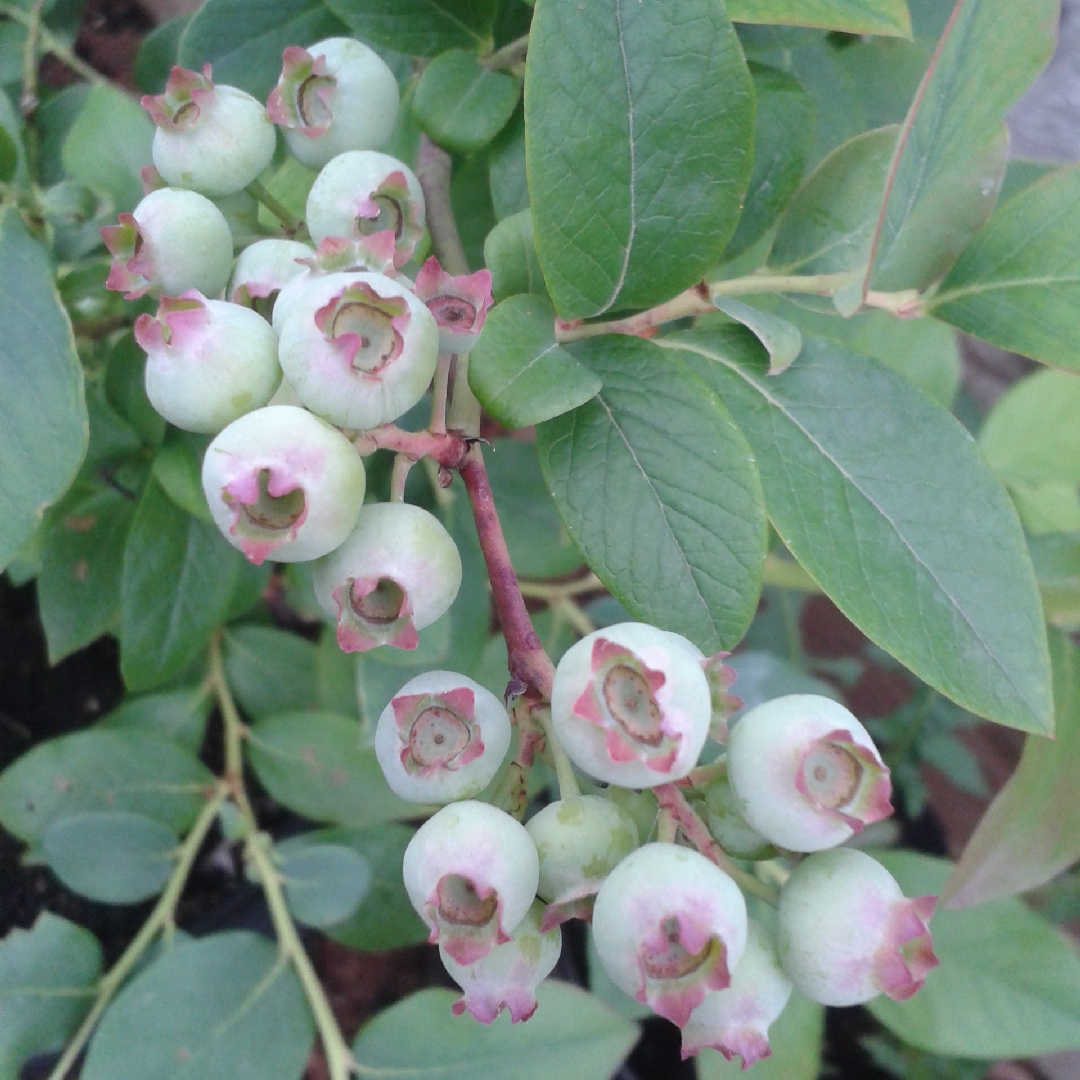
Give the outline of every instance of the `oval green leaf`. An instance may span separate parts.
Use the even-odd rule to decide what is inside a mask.
[[[372,885],[372,872],[365,859],[353,847],[325,842],[312,842],[306,837],[296,837],[277,845],[276,850],[280,860],[278,867],[283,879],[286,900],[294,918],[305,925],[322,928],[346,921],[358,908]]]
[[[1045,733],[1053,730],[1050,669],[1039,597],[1024,538],[1013,507],[980,458],[970,437],[954,419],[889,370],[832,342],[805,337],[801,361],[782,376],[768,378],[765,350],[741,328],[681,332],[661,343],[680,352],[727,404],[753,448],[760,470],[770,517],[791,552],[857,627],[926,682],[974,713],[1020,729]]]
[[[526,209],[505,218],[488,234],[484,244],[484,262],[492,276],[492,295],[497,304],[509,297],[520,294],[532,294],[546,296],[546,287],[535,250],[531,213]]]
[[[688,637],[707,654],[737,645],[753,616],[759,595],[766,536],[763,498],[751,449],[718,397],[679,360],[646,340],[615,335],[575,345],[575,354],[605,385],[596,399],[538,428],[537,441],[543,472],[568,531],[597,575],[633,616]]]
[[[327,6],[347,24],[355,36],[367,42],[410,55],[433,56],[451,48],[481,49],[487,44],[495,15],[496,0],[327,0]]]
[[[129,697],[97,723],[98,729],[137,730],[159,735],[173,740],[197,754],[202,744],[205,728],[211,705],[211,697],[207,689],[200,685],[179,690]]]
[[[260,718],[276,713],[298,711],[315,705],[318,697],[316,647],[314,643],[287,631],[265,626],[241,626],[229,630],[225,635],[225,669],[228,682],[241,706],[253,717]]]
[[[802,335],[797,327],[783,318],[728,297],[714,296],[712,300],[714,306],[725,315],[749,329],[767,350],[770,360],[769,374],[776,375],[787,369],[797,359],[802,347]]]

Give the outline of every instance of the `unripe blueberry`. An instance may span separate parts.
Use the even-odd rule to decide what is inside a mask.
[[[694,767],[708,734],[711,714],[710,690],[695,647],[680,636],[640,623],[622,623],[591,633],[571,647],[557,665],[552,694],[552,718],[557,735],[573,762],[588,774],[606,782],[628,787],[648,787],[682,778]]]
[[[650,843],[632,852],[610,872],[598,891],[593,913],[593,935],[600,961],[618,987],[682,1028],[710,990],[726,989],[746,947],[747,917],[743,895],[732,879],[700,853],[668,843]]]
[[[119,214],[119,224],[102,228],[101,235],[114,260],[105,287],[125,293],[125,299],[136,299],[147,293],[177,296],[189,289],[195,289],[208,296],[217,297],[227,284],[232,263],[233,247],[231,232],[223,214],[210,200],[193,191],[165,188],[147,194],[131,213]]]
[[[554,968],[561,954],[562,932],[559,926],[545,930],[540,926],[544,906],[537,900],[507,942],[495,946],[487,955],[467,965],[459,963],[441,946],[440,956],[448,973],[463,990],[464,996],[451,1007],[456,1016],[468,1011],[474,1018],[489,1025],[504,1007],[508,1010],[513,1024],[530,1018],[537,1008],[536,987]]]
[[[477,340],[484,325],[487,310],[492,306],[491,275],[485,268],[469,275],[452,276],[442,270],[436,258],[431,257],[426,260],[417,276],[414,287],[415,294],[423,301],[434,316],[439,328],[441,352],[460,354],[469,352]]]
[[[341,427],[365,430],[396,419],[420,400],[432,379],[438,360],[438,329],[430,312],[407,288],[377,273],[340,273],[313,280],[299,292],[280,326],[279,360],[288,379],[308,408]]]
[[[349,537],[313,569],[315,595],[326,613],[337,620],[337,641],[345,652],[364,651],[385,644],[412,650],[418,645],[417,632],[434,622],[450,608],[461,584],[462,566],[455,542],[436,517],[420,507],[404,503],[383,503],[366,506]]]
[[[306,266],[298,260],[315,256],[312,248],[306,244],[286,239],[268,238],[255,242],[243,250],[237,260],[229,286],[228,301],[251,307],[256,299],[267,299],[282,290],[285,285],[306,271]]]
[[[147,395],[154,408],[169,422],[190,432],[215,433],[240,416],[267,403],[280,383],[281,373],[277,360],[277,340],[269,323],[254,311],[224,301],[208,300],[194,289],[177,298],[162,298],[156,317],[144,313],[135,321],[134,336],[148,356],[145,379]]]
[[[276,147],[276,132],[263,106],[252,96],[234,86],[216,85],[210,80],[210,66],[206,64],[202,74],[173,66],[163,95],[142,97],[142,104],[157,125],[152,147],[154,166],[168,183],[214,196],[232,195],[247,186],[269,165]]]
[[[338,154],[352,150],[379,150],[389,139],[395,126],[399,102],[398,84],[391,70],[378,54],[360,41],[335,36],[305,48],[290,46],[283,51],[283,71],[267,102],[267,112],[274,123],[282,126],[290,152],[305,165],[318,170]]]
[[[536,846],[540,860],[539,896],[549,903],[543,925],[545,929],[572,917],[589,915],[592,905],[589,899],[596,893],[608,873],[638,846],[638,832],[631,818],[605,797],[579,795],[559,800],[546,806],[525,824]]]
[[[840,704],[819,695],[788,695],[765,703],[746,712],[734,726],[728,748],[728,775],[748,824],[773,843],[793,851],[810,852],[836,846],[870,823],[892,814],[890,777],[870,736],[856,718]]]
[[[432,671],[419,675],[404,684],[379,717],[374,743],[376,755],[389,787],[404,800],[425,804],[442,803],[469,798],[479,793],[494,777],[506,755],[511,739],[511,724],[503,704],[485,688],[465,676],[449,671]]]
[[[424,198],[418,180],[405,164],[392,157],[372,150],[345,152],[333,158],[320,172],[309,193],[306,206],[306,221],[313,240],[319,242],[327,237],[344,237],[356,239],[386,230],[393,231],[396,246],[395,265],[401,267],[408,261],[423,235],[424,223]]]
[[[709,831],[727,853],[739,859],[760,861],[774,857],[776,853],[774,846],[748,824],[741,811],[741,803],[727,779],[720,779],[709,784],[704,790],[705,811],[704,815]]]
[[[328,553],[343,542],[355,523],[364,498],[365,468],[354,447],[340,432],[302,408],[284,405],[265,407],[246,414],[226,427],[209,445],[203,462],[202,483],[214,521],[230,543],[257,565],[272,555],[277,562],[307,561]]]
[[[406,849],[403,862],[403,880],[412,905],[431,930],[429,941],[436,942],[459,964],[472,964],[508,940],[529,911],[535,895],[539,871],[537,852],[527,831],[514,817],[488,804],[464,800],[447,805],[421,826]]]
[[[779,1017],[789,1000],[793,986],[781,968],[771,936],[760,924],[750,919],[745,953],[732,973],[730,986],[723,990],[709,991],[691,1016],[682,1033],[682,1055],[684,1059],[707,1047],[713,1047],[729,1060],[738,1055],[744,1069],[771,1053],[768,1038],[768,1027]]]
[[[928,972],[937,965],[928,925],[937,897],[905,898],[894,878],[881,864],[860,850],[842,848],[811,855],[799,863],[782,889],[778,906],[777,949],[784,970],[801,994],[824,1005],[843,1006],[863,1003],[883,992],[895,1000],[906,1000],[922,986]]]

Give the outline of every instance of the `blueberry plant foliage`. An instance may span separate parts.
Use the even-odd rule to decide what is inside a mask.
[[[1059,10],[1050,0],[356,0],[214,0],[147,36],[134,66],[141,102],[74,55],[79,0],[10,0],[0,8],[0,560],[12,587],[34,582],[51,663],[114,634],[127,696],[88,729],[39,742],[0,773],[0,824],[70,890],[107,905],[149,901],[145,924],[108,968],[91,932],[48,911],[0,941],[0,1080],[52,1053],[51,1079],[185,1076],[296,1080],[318,1045],[330,1076],[604,1078],[617,1070],[650,1013],[674,1022],[701,1078],[817,1076],[825,1007],[865,1004],[879,1025],[866,1049],[898,1075],[958,1075],[979,1061],[1080,1047],[1080,958],[1052,923],[1080,852],[1080,671],[1071,635],[1080,629],[1080,169],[1010,158],[1005,116],[1051,57]],[[957,863],[895,848],[892,807],[920,816],[925,764],[977,795],[985,782],[957,732],[980,718],[1026,732],[1024,755]],[[307,949],[315,933],[362,951],[433,941],[461,995],[428,988],[376,1014],[349,1045]],[[264,894],[275,937],[235,929],[192,938],[177,927],[191,871],[216,843]],[[954,328],[1048,365],[1013,386],[984,418],[961,392]],[[863,635],[856,655],[830,661],[802,653],[799,608],[822,592]],[[904,705],[863,725],[838,701],[872,662],[904,685]],[[587,987],[552,978],[569,919],[589,923]],[[80,78],[58,91],[39,79],[47,55]],[[280,836],[260,816],[270,799],[292,816]]]

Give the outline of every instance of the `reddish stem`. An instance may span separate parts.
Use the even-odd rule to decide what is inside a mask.
[[[417,460],[425,456],[433,458],[439,465],[448,468],[459,468],[468,453],[469,441],[458,432],[444,432],[440,433],[428,431],[409,432],[390,424],[358,433],[354,441],[360,452],[371,452],[377,449],[386,449],[406,454]]]
[[[508,664],[515,692],[522,693],[531,688],[545,701],[550,701],[554,666],[544,650],[530,620],[510,559],[479,445],[474,445],[458,467],[468,494],[494,598],[496,609],[507,645]]]

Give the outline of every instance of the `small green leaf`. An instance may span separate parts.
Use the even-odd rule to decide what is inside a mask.
[[[460,160],[454,167],[451,183],[451,202],[468,267],[473,270],[483,267],[483,248],[486,237],[497,223],[491,196],[486,158],[483,153],[477,153]]]
[[[44,910],[29,930],[15,928],[0,943],[0,1077],[19,1078],[24,1062],[34,1055],[60,1051],[75,1030],[92,1003],[94,987],[102,966],[102,951],[97,939],[88,930]]]
[[[523,428],[562,414],[586,402],[601,389],[601,381],[555,341],[554,312],[546,298],[532,295],[517,295],[504,301],[488,313],[482,333],[470,355],[469,384],[486,411],[497,421],[510,428]]]
[[[1042,595],[1044,611],[1048,624],[1070,630],[1080,627],[1080,534],[1029,536],[1029,548]]]
[[[302,710],[316,704],[317,696],[316,646],[312,642],[284,630],[261,626],[242,626],[228,630],[225,636],[225,668],[228,681],[240,704],[251,716],[259,718],[276,713]]]
[[[81,1075],[82,1080],[129,1080],[133,1077],[166,1077],[186,1074],[204,1080],[294,1080],[301,1075],[313,1041],[314,1023],[299,981],[291,965],[283,961],[275,944],[252,932],[228,932],[174,945],[125,985],[103,1017],[91,1043]]]
[[[11,764],[0,776],[0,821],[9,832],[26,843],[36,845],[50,825],[61,819],[85,812],[128,811],[150,817],[175,833],[182,833],[194,822],[203,804],[202,789],[213,782],[212,774],[187,750],[171,740],[142,732],[92,729],[44,741]]]
[[[931,924],[934,949],[941,965],[929,974],[924,988],[905,1002],[896,1002],[880,995],[867,1006],[880,1022],[910,1044],[933,1053],[986,1059],[1024,1058],[1080,1046],[1080,953],[1054,926],[1015,899],[1006,897],[966,911],[937,910]],[[907,896],[940,894],[952,868],[948,862],[907,851],[882,851],[873,853],[896,878]]]
[[[529,201],[525,157],[525,138],[523,114],[519,111],[491,146],[488,152],[489,181],[496,217],[500,220],[529,209]]]
[[[1080,227],[1074,210],[1080,197],[1080,167],[1057,170],[1022,190],[994,213],[984,230],[958,260],[927,305],[931,314],[975,336],[1041,361],[1080,371],[1080,334],[1075,313],[1080,302]]]
[[[1049,664],[1041,609],[1023,535],[1011,504],[981,460],[969,436],[953,418],[887,369],[834,343],[805,337],[801,361],[782,376],[768,378],[764,350],[744,329],[681,332],[662,341],[663,346],[682,350],[694,369],[724,398],[752,447],[761,472],[770,518],[790,551],[857,626],[929,684],[974,713],[1027,731],[1048,732],[1054,727]]]
[[[472,52],[456,48],[443,54],[426,65],[413,98],[413,112],[424,131],[437,143],[458,153],[470,153],[489,144],[506,124],[516,108],[521,92],[519,80],[503,72],[487,70]]]
[[[128,697],[117,707],[98,721],[97,729],[138,730],[172,739],[194,753],[198,752],[202,744],[212,698],[203,686],[195,686],[179,690]]]
[[[346,27],[320,0],[207,0],[193,16],[180,37],[176,62],[189,69],[200,70],[205,63],[212,63],[214,81],[240,87],[264,101],[281,74],[283,49],[290,45],[307,46],[327,37],[346,34]]]
[[[77,501],[69,502],[55,518],[45,537],[38,587],[40,613],[48,644],[49,660],[52,665],[95,640],[118,623],[120,608],[120,584],[123,548],[134,513],[133,500],[111,489],[103,489]]]
[[[770,360],[769,375],[777,375],[787,369],[797,358],[802,348],[802,335],[796,326],[786,320],[731,298],[715,295],[712,300],[714,306],[725,315],[749,329],[767,350]]]
[[[565,321],[594,316],[612,309],[650,306],[666,300],[700,280],[718,260],[735,227],[750,175],[753,126],[752,84],[738,42],[722,6],[711,0],[669,0],[645,4],[614,0],[546,0],[534,13],[526,71],[525,114],[528,173],[537,251],[556,310]]]
[[[815,27],[852,34],[893,35],[903,37],[911,37],[911,19],[904,0],[727,0],[726,7],[732,21],[744,23],[779,24]]]
[[[201,465],[209,439],[205,436],[170,428],[166,433],[164,441],[154,458],[152,474],[174,503],[188,513],[205,522],[213,522],[201,480]]]
[[[492,275],[492,295],[497,304],[509,297],[520,294],[531,294],[546,296],[546,287],[535,249],[531,213],[526,209],[502,220],[488,235],[484,244],[484,263]]]
[[[121,588],[121,667],[128,689],[139,690],[156,687],[179,673],[205,649],[228,608],[240,570],[241,555],[227,543],[215,527],[190,516],[170,500],[156,480],[148,482],[135,516],[125,549]]]
[[[372,873],[365,859],[351,847],[332,843],[312,843],[305,837],[295,837],[276,846],[286,899],[291,913],[296,920],[308,926],[326,928],[347,920],[362,902],[372,883]]]
[[[178,839],[173,831],[152,818],[128,811],[102,811],[76,814],[54,821],[41,837],[42,851],[50,867],[64,885],[89,899],[108,904],[130,904],[152,897],[163,889],[171,873]]]
[[[643,339],[611,335],[574,345],[575,355],[604,382],[596,399],[539,427],[537,441],[543,472],[569,533],[596,574],[634,617],[685,635],[707,654],[738,644],[755,611],[759,594],[766,536],[763,498],[751,449],[717,396],[674,356]]]
[[[505,1012],[487,1027],[468,1017],[454,1017],[450,1006],[459,995],[446,989],[425,989],[382,1011],[363,1028],[352,1050],[362,1069],[386,1069],[402,1080],[472,1080],[479,1075],[499,1076],[499,1080],[545,1080],[556,1075],[562,1080],[596,1080],[613,1074],[638,1037],[637,1027],[587,993],[566,983],[549,980],[537,987],[538,1008],[527,1024],[512,1026]]]
[[[20,158],[19,145],[14,136],[5,129],[0,126],[0,183],[9,183],[15,176]]]
[[[136,84],[144,94],[158,94],[162,92],[171,69],[176,62],[180,39],[192,17],[190,13],[160,23],[143,39],[135,58],[133,73]]]
[[[0,324],[4,329],[0,352],[0,566],[4,566],[36,528],[45,509],[61,497],[76,474],[87,446],[89,430],[85,401],[83,371],[77,355],[71,325],[56,292],[48,253],[27,231],[16,209],[9,209],[0,214]]]
[[[274,799],[310,820],[354,826],[417,816],[421,811],[416,805],[402,801],[388,789],[372,748],[362,743],[359,723],[330,713],[286,713],[259,722],[249,732],[249,757],[254,771]]]
[[[452,48],[481,49],[488,41],[495,15],[496,0],[327,0],[328,5],[350,28],[355,36],[365,41],[411,55],[433,56]]]

